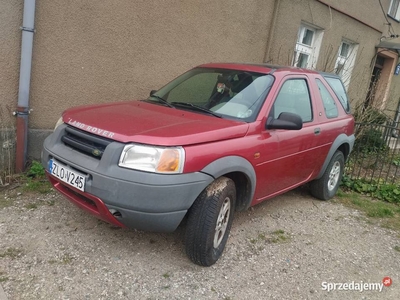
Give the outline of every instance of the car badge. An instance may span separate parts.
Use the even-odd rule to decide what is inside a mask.
[[[97,157],[101,155],[103,153],[98,149],[94,149],[92,152],[93,155]]]

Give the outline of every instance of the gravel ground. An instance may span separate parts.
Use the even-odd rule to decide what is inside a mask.
[[[174,234],[147,233],[117,228],[96,219],[77,208],[55,193],[46,195],[28,194],[17,195],[16,191],[1,191],[0,196],[12,200],[14,205],[0,209],[0,282],[8,299],[230,299],[400,299],[400,253],[393,248],[400,245],[399,234],[372,224],[361,213],[334,202],[322,202],[311,198],[305,187],[282,195],[236,215],[224,255],[214,266],[207,268],[194,265],[185,255],[183,242],[184,228],[180,227]],[[323,283],[381,283],[384,276],[390,276],[394,283],[389,287],[383,287],[383,291],[323,291]]]

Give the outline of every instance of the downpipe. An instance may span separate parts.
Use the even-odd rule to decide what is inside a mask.
[[[27,159],[28,131],[28,118],[30,110],[29,107],[29,98],[32,60],[34,28],[35,6],[35,0],[24,0],[23,24],[21,28],[22,32],[21,54],[18,99],[17,110],[13,113],[17,118],[17,134],[16,157],[16,172],[23,172],[25,169]]]

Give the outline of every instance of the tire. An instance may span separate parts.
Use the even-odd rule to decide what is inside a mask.
[[[196,264],[203,266],[211,266],[219,259],[222,254],[229,236],[234,214],[236,198],[236,190],[234,182],[230,179],[225,177],[220,177],[208,186],[198,197],[188,212],[185,241],[186,252],[189,258]]]
[[[318,179],[311,182],[310,190],[312,195],[317,198],[321,200],[328,200],[332,198],[336,193],[338,189],[343,175],[344,169],[344,154],[340,151],[336,151],[333,156],[321,178]]]

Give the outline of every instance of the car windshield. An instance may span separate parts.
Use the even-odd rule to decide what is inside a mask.
[[[255,120],[262,105],[273,82],[273,77],[270,75],[239,70],[204,68],[195,68],[180,76],[150,96],[146,101],[152,101],[178,109],[190,110],[199,113],[209,114],[214,116],[250,122]]]

